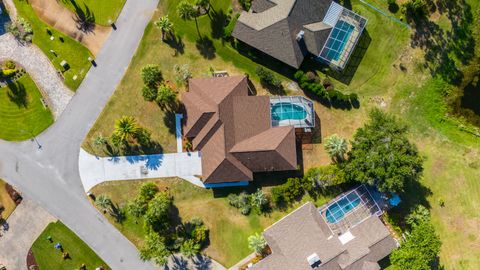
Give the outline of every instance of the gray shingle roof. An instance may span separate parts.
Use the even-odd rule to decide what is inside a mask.
[[[309,30],[314,32],[326,30],[322,28],[318,30],[318,23],[322,21],[332,1],[333,0],[254,0],[253,7],[249,12],[243,12],[239,18],[233,32],[234,37],[267,54],[293,67],[298,68],[309,51],[305,45],[303,40],[297,42],[297,35],[307,24],[311,27],[317,26],[317,30]],[[309,52],[314,53],[320,51],[326,41],[326,37],[322,40],[318,40],[311,44],[315,44],[319,47]]]
[[[317,269],[321,270],[338,269],[358,270],[364,267],[372,267],[376,264],[364,264],[368,262],[375,263],[389,254],[397,245],[387,229],[377,216],[373,215],[350,230],[354,238],[343,245],[337,235],[332,234],[318,210],[312,203],[308,202],[265,230],[263,234],[272,251],[270,255],[253,266],[253,270],[281,269],[298,270],[312,270],[306,258],[316,252],[322,263]]]

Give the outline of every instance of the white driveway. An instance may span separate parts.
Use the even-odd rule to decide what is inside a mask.
[[[203,183],[195,176],[202,175],[201,162],[201,157],[199,152],[183,153],[176,153],[136,156],[106,157],[99,157],[92,155],[81,149],[79,155],[79,171],[81,180],[85,191],[89,190],[96,185],[106,181],[117,180],[130,180],[169,177],[180,177],[198,186],[204,187]]]

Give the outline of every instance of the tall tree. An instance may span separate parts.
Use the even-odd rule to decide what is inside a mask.
[[[407,137],[407,133],[408,129],[406,125],[398,121],[395,117],[385,113],[378,109],[375,109],[370,112],[370,119],[363,127],[358,129],[355,134],[352,143],[352,148],[348,155],[348,162],[343,166],[347,179],[351,181],[357,181],[376,186],[382,192],[389,192],[394,193],[403,192],[406,182],[417,181],[423,169],[423,159],[419,155],[418,151],[415,145],[410,143]]]
[[[326,139],[324,147],[327,152],[334,161],[339,162],[343,161],[344,160],[344,156],[346,153],[348,149],[348,143],[346,139],[340,137],[336,134],[334,134],[327,138]]]
[[[267,244],[267,243],[263,236],[258,233],[255,234],[248,237],[248,245],[251,250],[259,254],[262,253]]]
[[[170,224],[169,219],[170,210],[173,202],[172,197],[168,193],[164,192],[160,192],[149,202],[147,210],[144,216],[146,224],[152,228],[153,230],[158,232],[167,230]]]
[[[123,116],[123,117],[116,121],[114,129],[114,141],[119,142],[126,143],[131,140],[132,140],[136,137],[140,130],[139,126],[138,126],[134,117],[130,116]]]
[[[177,12],[180,18],[184,20],[190,20],[194,19],[195,21],[197,32],[200,37],[201,35],[199,29],[197,18],[199,14],[198,10],[191,4],[187,1],[183,0],[185,1],[180,2],[177,7]]]
[[[184,241],[181,246],[180,248],[180,252],[185,256],[188,258],[191,258],[200,252],[201,246],[201,245],[197,243],[192,239],[187,239],[189,240]]]
[[[156,89],[160,84],[163,80],[162,72],[161,71],[159,66],[157,65],[147,65],[142,68],[141,73],[141,77],[145,85],[149,87],[149,88]]]
[[[166,264],[170,253],[166,247],[165,243],[165,239],[158,234],[154,232],[150,232],[145,238],[144,246],[140,250],[140,258],[145,261],[148,260],[153,260],[157,265],[162,266]]]
[[[162,35],[161,38],[164,42],[166,33],[171,34],[171,33],[173,30],[173,23],[169,20],[168,15],[166,15],[161,17],[154,23],[161,31]]]
[[[394,250],[390,256],[390,259],[393,269],[398,270],[408,269],[411,270],[430,270],[437,259],[440,251],[441,243],[439,238],[432,224],[428,221],[425,221],[413,226],[411,233],[406,239],[399,249]]]

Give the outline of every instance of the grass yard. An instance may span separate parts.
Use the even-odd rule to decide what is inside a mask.
[[[88,10],[92,12],[95,18],[95,23],[100,25],[109,26],[109,20],[115,21],[119,15],[126,1],[127,0],[110,0],[106,1],[90,0],[77,0],[79,1],[71,0],[63,0],[59,2],[68,8],[75,12],[75,6],[76,6],[84,11]]]
[[[4,206],[4,210],[0,212],[0,221],[3,220],[1,219],[6,220],[14,210],[16,206],[14,202],[9,195],[6,190],[6,183],[0,179],[0,206]]]
[[[185,221],[195,217],[200,217],[209,229],[210,244],[204,252],[225,266],[230,267],[252,252],[248,248],[247,237],[257,232],[261,232],[268,226],[285,215],[308,199],[308,195],[304,200],[285,212],[275,211],[265,216],[252,213],[248,216],[243,216],[240,211],[229,205],[226,197],[221,194],[214,195],[213,191],[197,187],[183,180],[173,178],[153,180],[161,189],[167,189],[173,196],[175,205],[178,209],[181,219]],[[136,196],[139,188],[144,181],[116,181],[101,184],[93,188],[91,192],[96,195],[105,194],[109,196],[113,202],[121,206]],[[127,219],[121,224],[116,223],[109,217],[110,222],[138,247],[142,244],[145,233],[142,218],[136,223],[134,217],[127,214]],[[317,199],[316,204],[321,205],[332,197],[322,197]],[[249,188],[255,191],[255,186]],[[232,189],[229,191],[238,191],[238,189]],[[226,192],[223,188],[219,190]]]
[[[33,9],[27,1],[17,0],[13,0],[14,3],[17,9],[18,15],[30,22],[33,30],[33,43],[38,46],[49,59],[57,70],[63,71],[65,69],[59,65],[63,60],[67,61],[70,67],[67,71],[63,72],[65,83],[70,89],[75,90],[78,88],[92,64],[87,60],[91,55],[88,49],[73,39],[50,27],[45,23],[39,19]],[[56,39],[50,40],[51,36],[47,33],[48,28]],[[77,75],[76,81],[72,78]],[[51,53],[50,50],[53,50],[56,54]]]
[[[32,251],[40,270],[54,270],[77,269],[84,263],[88,269],[95,269],[96,267],[103,266],[107,269],[110,269],[85,243],[61,222],[57,221],[49,224],[46,228],[33,244],[32,247]],[[54,248],[55,243],[61,243],[64,251],[69,253],[71,259],[62,260],[62,252]],[[47,240],[48,235],[52,237],[52,243]]]
[[[49,109],[44,107],[41,100],[42,96],[36,85],[29,75],[25,74],[17,81],[7,87],[0,88],[0,139],[12,141],[20,141],[25,140],[37,135],[43,131],[53,123],[53,117]]]
[[[433,221],[442,242],[440,263],[447,269],[480,269],[480,238],[477,234],[480,227],[480,204],[478,198],[480,187],[477,180],[480,176],[480,139],[467,132],[462,122],[449,116],[443,97],[449,85],[438,79],[433,79],[431,73],[425,66],[425,51],[420,48],[412,48],[410,38],[413,32],[358,1],[354,0],[351,4],[354,10],[369,20],[358,48],[352,56],[353,70],[346,71],[343,76],[331,75],[336,89],[346,93],[358,93],[361,105],[359,109],[345,110],[328,108],[315,101],[315,108],[320,120],[320,134],[311,150],[303,150],[304,168],[327,164],[331,162],[323,148],[322,139],[335,133],[351,140],[356,129],[363,125],[371,108],[380,107],[396,115],[410,125],[412,139],[425,157],[424,174],[421,183],[425,188],[412,191],[403,197],[405,205],[420,202],[429,203]],[[258,78],[253,74],[259,64],[239,53],[227,43],[223,43],[218,37],[217,27],[212,28],[211,19],[205,16],[198,19],[199,31],[202,37],[210,39],[214,49],[200,42],[194,21],[183,21],[178,18],[176,11],[177,0],[164,0],[160,5],[153,19],[165,14],[173,21],[175,31],[179,40],[165,44],[160,41],[160,31],[151,25],[147,29],[137,54],[120,86],[90,133],[88,138],[92,138],[98,133],[110,135],[114,121],[122,115],[134,115],[143,126],[147,127],[167,151],[174,148],[173,134],[169,132],[163,120],[165,115],[156,105],[143,101],[141,91],[140,68],[147,64],[160,64],[166,80],[173,80],[172,68],[174,64],[189,64],[194,76],[207,76],[210,66],[217,70],[227,70],[232,74],[250,74],[259,94],[267,94],[266,90],[259,88]],[[220,208],[220,203],[226,205],[225,199],[205,196],[202,202],[198,202],[194,192],[185,203],[178,198],[175,202],[183,216],[203,215],[211,230],[212,245],[206,250],[208,254],[228,266],[249,252],[246,248],[246,243],[238,244],[234,241],[237,233],[240,239],[268,224],[286,213],[272,214],[271,218],[247,218]],[[291,75],[291,70],[283,65],[277,65],[269,59],[255,59],[277,71],[285,82]],[[98,187],[113,197],[119,196],[122,190],[134,190],[130,182],[120,189],[113,183]],[[436,12],[431,19],[440,29],[447,30],[453,25],[447,15]],[[227,13],[230,1],[213,0],[213,6],[219,15]],[[126,221],[122,230],[130,239],[134,239],[138,232]],[[477,21],[480,1],[467,0]],[[188,205],[208,205],[207,209],[220,209],[209,213],[197,213],[201,208]],[[238,223],[238,231],[229,230],[232,221]],[[439,207],[439,199],[445,200],[445,207]],[[183,184],[179,183],[178,188],[189,189]],[[215,21],[221,21],[221,16],[214,16]],[[302,69],[311,68],[307,63]],[[384,4],[379,4],[379,8],[385,8]],[[137,237],[137,244],[143,238]],[[371,4],[383,2],[376,0]],[[291,92],[296,95],[302,92]],[[172,184],[172,189],[178,186]]]

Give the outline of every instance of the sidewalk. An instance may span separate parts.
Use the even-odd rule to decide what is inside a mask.
[[[0,238],[0,262],[5,265],[7,269],[23,270],[27,270],[26,260],[27,254],[33,243],[49,223],[57,220],[36,203],[25,198],[20,205],[18,205],[7,221],[8,229]]]

